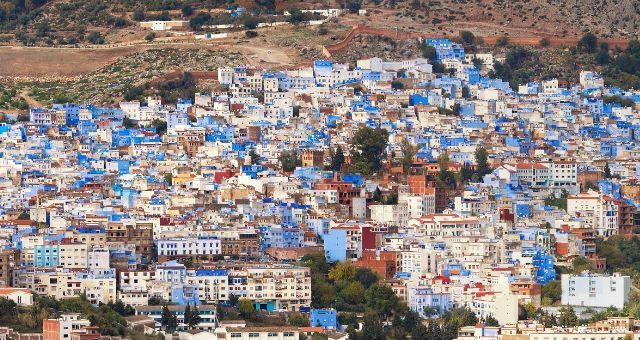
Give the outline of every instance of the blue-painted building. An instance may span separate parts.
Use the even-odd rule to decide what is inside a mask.
[[[310,314],[310,327],[321,327],[324,329],[338,329],[339,323],[338,325],[337,313],[335,309],[330,308],[328,309],[311,309]]]
[[[343,229],[331,229],[328,234],[325,235],[324,240],[324,248],[325,256],[326,260],[330,263],[341,261],[345,261],[347,257],[346,245],[347,237],[347,231]]]

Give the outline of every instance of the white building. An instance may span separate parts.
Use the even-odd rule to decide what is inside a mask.
[[[5,298],[11,300],[20,306],[29,306],[33,304],[33,294],[29,289],[19,288],[5,287],[7,288],[0,288],[0,298]]]
[[[619,309],[623,308],[629,297],[629,293],[631,286],[631,278],[628,276],[622,276],[616,273],[612,276],[608,276],[596,274],[583,274],[579,275],[563,274],[561,277],[561,286],[562,290],[561,303],[564,305],[607,308],[612,306]]]
[[[388,223],[394,225],[405,225],[409,218],[407,204],[401,204],[389,205],[382,205],[384,204],[376,205],[372,205],[369,207],[371,214],[371,220],[382,223]]]
[[[157,240],[158,256],[184,256],[207,255],[217,255],[221,254],[221,243],[220,239],[209,237],[199,237],[195,238],[168,238]]]
[[[608,237],[617,234],[619,224],[618,222],[619,208],[614,199],[607,196],[601,196],[595,192],[590,192],[571,196],[567,200],[567,212],[573,216],[578,216],[584,219],[585,223],[589,225],[595,229],[599,236]]]
[[[435,194],[430,195],[400,195],[399,200],[400,203],[406,202],[409,218],[417,218],[425,216],[429,214],[435,213]]]

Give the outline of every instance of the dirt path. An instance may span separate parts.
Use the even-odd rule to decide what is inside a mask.
[[[19,97],[22,97],[27,103],[31,108],[36,108],[45,107],[40,102],[29,96],[28,91],[25,89],[19,93]]]

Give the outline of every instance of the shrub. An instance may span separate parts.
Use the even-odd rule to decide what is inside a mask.
[[[243,24],[246,29],[252,30],[257,28],[258,24],[258,23],[257,19],[251,16],[247,16],[244,20],[244,22]]]
[[[135,10],[133,14],[133,19],[136,21],[143,21],[145,18],[145,14],[143,10],[139,8]]]
[[[460,38],[464,44],[470,45],[474,43],[474,36],[472,32],[468,31],[460,31],[459,35],[460,37]]]
[[[104,44],[104,39],[100,33],[95,31],[93,32],[91,32],[88,36],[88,41],[92,43],[93,44]]]
[[[258,33],[255,31],[251,30],[248,30],[245,32],[245,36],[248,38],[254,38],[258,36]]]
[[[499,46],[504,46],[508,45],[509,42],[508,37],[504,36],[500,36],[496,41],[496,45]]]
[[[184,17],[188,17],[192,15],[193,14],[193,10],[191,6],[187,4],[184,4],[181,10]]]
[[[118,28],[121,28],[127,26],[128,24],[127,20],[121,17],[117,17],[114,22],[114,26]]]

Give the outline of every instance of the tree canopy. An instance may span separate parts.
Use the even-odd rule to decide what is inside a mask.
[[[366,175],[375,173],[381,169],[383,160],[388,142],[388,133],[385,129],[377,128],[363,127],[356,132],[351,141],[352,153],[351,151],[353,169]]]

